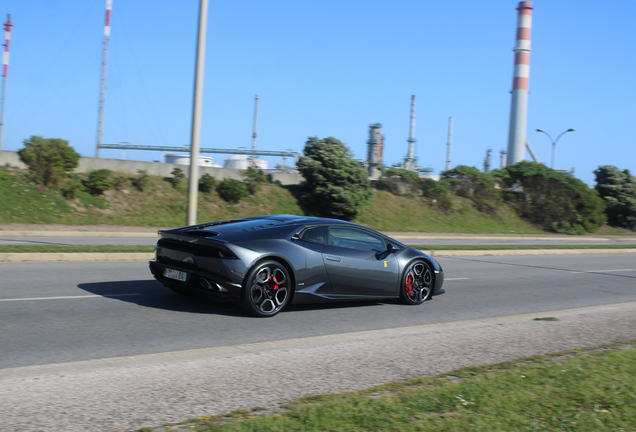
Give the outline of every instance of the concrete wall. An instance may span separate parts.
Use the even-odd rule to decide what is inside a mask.
[[[189,176],[189,166],[185,165],[163,163],[161,162],[150,162],[116,159],[112,159],[89,157],[80,157],[79,166],[74,171],[78,173],[86,173],[93,170],[104,169],[108,169],[117,172],[122,172],[133,175],[137,174],[139,170],[146,170],[148,174],[166,177],[171,176],[171,172],[176,168],[182,169],[186,176]],[[209,167],[199,167],[199,177],[207,173],[217,179],[223,179],[230,178],[241,180],[244,178],[241,174],[241,170],[233,169]],[[301,175],[297,173],[285,173],[264,171],[270,179],[271,183],[282,185],[292,185],[299,184],[303,179]],[[0,151],[0,166],[10,167],[24,169],[28,168],[25,164],[20,161],[17,152],[11,151]]]

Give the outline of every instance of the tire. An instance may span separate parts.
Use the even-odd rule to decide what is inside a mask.
[[[406,270],[403,275],[400,287],[400,299],[404,304],[413,305],[418,305],[431,298],[434,285],[434,277],[433,272],[429,264],[422,260],[416,260],[408,265]]]
[[[244,281],[242,294],[238,304],[246,312],[257,317],[269,317],[274,316],[284,309],[291,299],[292,293],[292,280],[286,267],[279,262],[272,260],[267,260],[259,263],[249,271],[247,276]]]

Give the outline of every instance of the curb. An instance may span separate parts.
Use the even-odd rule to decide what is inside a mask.
[[[636,249],[533,249],[526,250],[447,250],[445,251],[441,250],[431,251],[421,250],[426,254],[433,257],[475,256],[500,256],[523,255],[578,255],[601,254],[632,254],[636,253]]]
[[[6,231],[0,230],[0,237],[75,237],[98,238],[158,238],[157,232],[110,232],[94,231],[90,232],[86,231]]]
[[[82,262],[105,261],[149,261],[155,258],[154,253],[0,253],[0,262]]]
[[[109,261],[149,261],[154,260],[154,253],[0,253],[0,262],[86,262]],[[602,254],[636,254],[636,249],[538,249],[534,250],[461,250],[431,251],[423,250],[421,251],[432,257],[491,256],[536,255],[579,255]]]

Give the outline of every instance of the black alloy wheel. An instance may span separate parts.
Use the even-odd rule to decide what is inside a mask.
[[[291,297],[291,279],[288,271],[280,262],[269,260],[257,264],[248,274],[245,279],[241,298],[239,302],[240,307],[248,313],[257,317],[270,317],[279,313],[288,303]]]
[[[400,289],[400,298],[403,303],[411,305],[417,305],[422,303],[431,297],[433,289],[433,282],[434,278],[432,270],[427,262],[420,260],[410,263],[404,274]]]

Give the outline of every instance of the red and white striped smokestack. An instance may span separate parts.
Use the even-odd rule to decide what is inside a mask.
[[[106,9],[105,25],[104,36],[109,38],[110,34],[110,18],[112,7],[112,0],[107,0]]]
[[[106,8],[104,32],[103,45],[102,66],[100,92],[98,118],[98,126],[96,148],[96,157],[99,158],[99,151],[101,143],[102,133],[102,127],[104,103],[104,97],[106,73],[108,45],[110,34],[110,24],[112,5],[112,0],[106,0]]]
[[[5,35],[5,39],[3,59],[3,68],[2,77],[7,77],[8,68],[9,60],[9,52],[10,36],[11,28],[13,25],[11,22],[11,16],[7,14],[7,21],[4,25]]]
[[[527,114],[529,79],[529,74],[531,43],[532,1],[521,1],[518,5],[518,15],[514,65],[512,98],[509,133],[507,163],[514,164],[524,160],[525,156],[527,121]]]
[[[9,54],[10,34],[12,25],[11,20],[11,16],[7,14],[7,21],[4,25],[5,35],[5,40],[3,58],[2,81],[2,95],[0,103],[0,151],[3,147],[4,116],[5,105],[6,91],[6,85],[8,69],[9,59]]]

